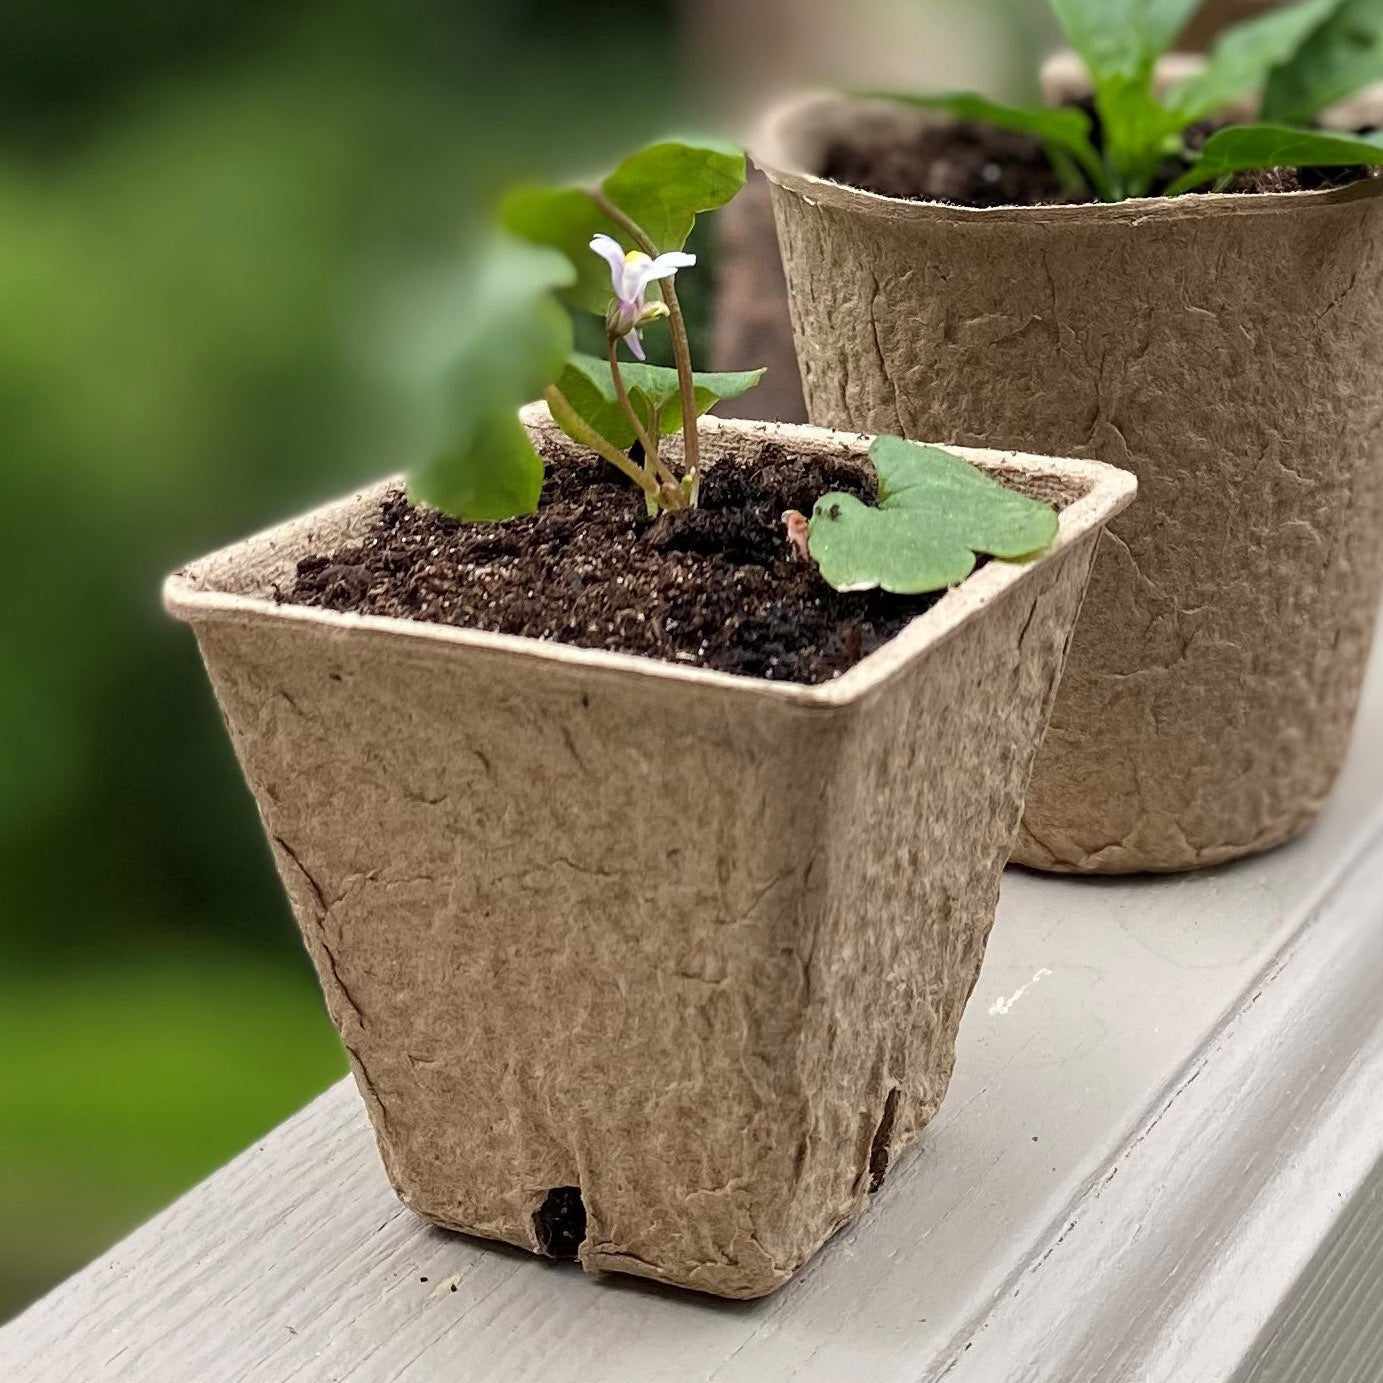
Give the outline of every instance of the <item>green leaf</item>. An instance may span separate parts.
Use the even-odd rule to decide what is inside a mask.
[[[683,249],[699,214],[715,210],[732,200],[747,179],[745,154],[732,146],[709,143],[689,144],[668,140],[626,158],[599,186],[603,195],[644,230],[660,253]],[[634,248],[629,233],[603,212],[586,190],[576,187],[558,188],[524,187],[511,192],[500,205],[499,218],[506,231],[525,241],[562,251],[574,266],[578,278],[566,295],[575,306],[603,315],[612,297],[609,266],[588,247],[596,233],[609,234],[628,248]]]
[[[575,352],[569,356],[557,386],[576,412],[600,434],[622,450],[631,447],[636,436],[618,401],[608,360]],[[621,362],[621,372],[630,400],[645,427],[650,427],[656,413],[662,435],[671,435],[682,430],[682,415],[679,380],[676,370],[642,364]],[[765,370],[745,372],[693,374],[698,417],[722,400],[740,397],[760,382]]]
[[[644,230],[661,253],[681,249],[690,235],[697,215],[724,207],[743,188],[748,174],[745,153],[733,146],[719,143],[695,145],[664,141],[626,159],[604,182],[603,189],[609,199]]]
[[[467,278],[455,300],[444,300],[445,319],[425,370],[432,407],[434,440],[428,460],[409,477],[410,497],[462,519],[494,522],[537,510],[544,466],[517,417],[520,406],[545,392],[561,371],[573,339],[570,320],[552,292],[571,283],[571,268],[561,256],[505,239],[496,241]]]
[[[1069,39],[1090,72],[1103,132],[1104,155],[1108,166],[1107,195],[1114,200],[1147,194],[1163,159],[1180,146],[1179,136],[1186,123],[1157,100],[1153,92],[1153,65],[1170,48],[1201,0],[1051,0]]]
[[[944,450],[882,436],[874,441],[869,454],[878,476],[878,506],[873,508],[844,493],[830,493],[816,503],[809,526],[809,549],[827,583],[841,592],[880,588],[895,594],[918,594],[957,585],[974,570],[977,552],[1008,559],[1028,558],[1046,549],[1057,535],[1059,519],[1053,509],[1002,486],[965,461]]]
[[[1154,64],[1173,44],[1200,5],[1202,0],[1051,0],[1052,6],[1073,48],[1082,56],[1097,89],[1114,78],[1138,79],[1150,73]]]
[[[1105,158],[1112,201],[1147,195],[1163,162],[1182,148],[1181,138],[1184,122],[1157,99],[1152,90],[1152,76],[1150,71],[1138,78],[1112,77],[1096,86],[1096,102],[1102,125]]]
[[[884,100],[920,107],[945,110],[959,119],[984,123],[1019,132],[1031,134],[1044,141],[1072,148],[1090,140],[1091,122],[1086,112],[1075,107],[1014,107],[995,102],[977,93],[961,92],[930,95],[879,91],[862,93],[861,99]]]
[[[1338,0],[1331,15],[1312,32],[1296,53],[1274,70],[1267,82],[1261,116],[1267,122],[1309,124],[1326,107],[1347,98],[1383,76],[1383,6],[1376,0]]]
[[[965,92],[935,95],[919,95],[889,92],[864,93],[866,99],[887,100],[924,108],[943,110],[960,120],[972,121],[1034,136],[1049,147],[1069,154],[1097,190],[1103,193],[1104,172],[1091,138],[1092,125],[1088,114],[1075,107],[1016,107],[994,102],[977,93]]]
[[[1235,100],[1259,88],[1273,70],[1293,57],[1311,32],[1340,7],[1340,0],[1305,0],[1228,29],[1211,51],[1204,71],[1181,82],[1169,93],[1167,104],[1189,125],[1219,111]]]
[[[598,232],[618,236],[622,233],[597,208],[585,193],[575,188],[520,187],[511,192],[499,207],[499,222],[508,233],[532,245],[551,247],[567,256],[576,276],[563,294],[572,306],[603,315],[612,297],[610,270],[605,262],[588,249],[591,240]]]
[[[537,511],[545,467],[516,414],[478,418],[465,439],[435,453],[427,465],[411,477],[408,488],[410,498],[466,521],[500,521]]]
[[[1276,167],[1342,167],[1383,165],[1383,133],[1361,136],[1299,130],[1280,125],[1231,126],[1214,134],[1205,145],[1196,164],[1167,190],[1172,197],[1234,173]]]

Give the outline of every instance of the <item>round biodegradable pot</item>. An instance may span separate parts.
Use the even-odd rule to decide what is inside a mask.
[[[1141,499],[1107,530],[1047,738],[1038,756],[1015,860],[1047,870],[1104,873],[1187,870],[1268,849],[1298,834],[1320,810],[1346,754],[1383,578],[1383,438],[1383,181],[1371,178],[1340,190],[1268,195],[1208,195],[1071,206],[980,209],[892,199],[824,181],[815,174],[833,140],[886,143],[914,138],[929,114],[895,105],[826,96],[802,99],[772,117],[755,154],[770,176],[809,414],[815,423],[939,442],[1098,458],[1137,474]]]
[[[408,1206],[437,1224],[611,1272],[630,1273],[729,1297],[756,1297],[779,1287],[840,1227],[854,1218],[941,1102],[953,1065],[957,1027],[980,966],[1036,745],[1052,703],[1102,523],[1132,498],[1133,479],[1109,467],[981,452],[970,459],[1003,482],[1062,508],[1057,543],[1031,563],[989,562],[840,679],[808,688],[556,643],[280,603],[299,562],[369,532],[389,482],[191,565],[166,584],[169,610],[192,625],[395,1187]],[[708,462],[753,461],[767,447],[803,458],[866,457],[867,442],[811,429],[708,422],[702,435]],[[574,453],[544,413],[527,420],[553,466]]]

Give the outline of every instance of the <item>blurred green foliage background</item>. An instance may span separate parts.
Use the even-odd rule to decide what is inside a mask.
[[[452,261],[494,184],[654,130],[670,102],[613,99],[615,62],[636,64],[654,93],[673,84],[655,42],[671,23],[667,4],[610,2],[393,0],[388,4],[245,0],[233,7],[153,0],[130,4],[9,0],[0,10],[0,590],[0,1319],[304,1103],[345,1070],[188,634],[161,614],[160,578],[183,561],[399,464],[401,426],[384,347],[415,287]]]
[[[680,117],[688,41],[671,0],[241,0],[233,6],[166,0],[6,0],[0,11],[0,1005],[0,1320],[310,1099],[345,1070],[188,634],[161,614],[160,578],[186,560],[411,460],[392,344],[405,336],[410,306],[452,264],[499,183],[591,163],[668,128]],[[1034,38],[1029,0],[929,0],[933,11],[988,16],[982,66],[995,71]],[[745,53],[735,80],[752,90],[755,55]]]

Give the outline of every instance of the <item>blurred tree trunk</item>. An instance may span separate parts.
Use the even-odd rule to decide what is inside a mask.
[[[742,127],[750,127],[767,106],[794,88],[868,71],[877,53],[890,47],[897,53],[903,45],[886,43],[888,0],[856,0],[850,8],[822,0],[689,0],[688,33],[699,80],[708,86],[707,98]],[[795,422],[807,420],[767,182],[757,172],[746,190],[720,218],[712,338],[712,367],[721,370],[767,367],[768,374],[759,389],[718,409],[728,415]]]
[[[797,422],[806,421],[806,410],[795,349],[786,286],[773,219],[767,180],[755,171],[748,187],[721,216],[714,296],[712,339],[712,369],[729,370],[764,367],[769,371],[760,387],[716,410],[727,416]]]

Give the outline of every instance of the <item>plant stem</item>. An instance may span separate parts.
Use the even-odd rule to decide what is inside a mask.
[[[607,334],[607,358],[611,369],[616,398],[644,451],[647,471],[652,475],[663,472],[659,479],[665,478],[675,484],[675,479],[660,462],[656,435],[650,436],[633,405],[624,382],[618,357],[618,338],[611,334]]]
[[[1078,163],[1088,179],[1095,193],[1101,200],[1108,201],[1118,200],[1109,174],[1104,164],[1094,150],[1087,147],[1076,154]]]
[[[598,209],[630,237],[641,250],[652,258],[656,258],[660,251],[643,230],[599,189],[586,187],[585,193]]]
[[[648,495],[662,502],[663,497],[656,480],[616,448],[585,421],[556,386],[550,386],[546,392],[546,399],[553,417],[570,436],[593,451],[626,476]]]
[[[685,474],[690,481],[689,501],[693,508],[698,503],[700,482],[700,455],[698,417],[695,398],[695,388],[689,340],[684,319],[672,280],[667,278],[660,285],[664,300],[669,310],[669,323],[679,380],[683,420]]]
[[[1065,149],[1057,144],[1049,143],[1045,149],[1046,154],[1066,190],[1079,193],[1084,190],[1087,181],[1072,155]]]
[[[658,477],[662,483],[675,489],[680,489],[679,479],[659,455],[657,462]],[[656,442],[662,436],[661,421],[661,408],[654,411],[652,423],[652,434]]]
[[[676,291],[670,278],[660,283],[664,301],[670,314],[668,319],[679,383],[681,399],[686,473],[690,483],[690,503],[695,506],[699,495],[700,475],[700,451],[693,371],[688,334]],[[586,189],[586,194],[601,212],[629,235],[644,253],[656,258],[660,251],[638,224],[618,207],[600,189]]]

